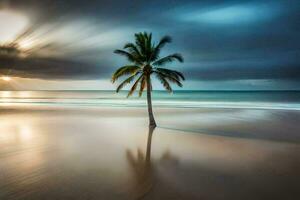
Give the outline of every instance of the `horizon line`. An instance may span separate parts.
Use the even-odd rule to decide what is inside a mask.
[[[246,90],[238,90],[240,89],[232,90],[197,90],[189,89],[183,90],[185,89],[181,89],[179,90],[173,90],[173,92],[187,91],[204,92],[266,92],[270,91],[279,92],[289,91],[300,92],[300,89],[286,89],[288,90],[280,89],[268,89]],[[116,91],[114,90],[94,89],[67,89],[63,90],[49,89],[44,90],[40,89],[35,89],[37,90],[0,90],[0,92],[9,92],[28,91]],[[154,90],[153,91],[163,92],[167,92],[169,91],[163,90]],[[119,92],[127,92],[130,90],[123,90]]]

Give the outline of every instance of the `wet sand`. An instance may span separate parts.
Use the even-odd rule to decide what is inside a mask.
[[[300,111],[237,109],[214,109],[154,108],[159,126],[153,130],[147,128],[147,114],[145,108],[91,108],[87,107],[77,108],[34,106],[21,107],[7,106],[0,110],[0,200],[13,199],[37,200],[44,199],[119,199],[196,199],[213,200],[234,199],[238,200],[277,199],[300,199],[299,185],[300,171],[300,132],[299,127]]]

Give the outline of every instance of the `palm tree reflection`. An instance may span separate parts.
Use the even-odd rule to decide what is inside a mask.
[[[137,150],[137,155],[136,159],[135,156],[132,151],[131,152],[128,148],[126,153],[129,164],[132,169],[134,176],[134,197],[138,199],[141,198],[148,193],[151,189],[153,185],[153,172],[151,164],[151,149],[152,137],[155,127],[151,126],[149,126],[148,136],[146,150],[146,158],[145,155],[139,147]]]
[[[131,150],[127,149],[126,153],[127,159],[131,168],[133,172],[134,182],[133,190],[132,194],[134,195],[134,199],[140,199],[153,192],[154,194],[154,185],[161,187],[161,182],[156,172],[154,164],[151,161],[151,156],[152,138],[155,128],[154,126],[149,126],[147,142],[146,150],[145,154],[139,147],[137,150],[137,156]],[[159,160],[159,163],[163,164],[170,161],[175,165],[177,163],[177,159],[173,157],[169,151],[167,150],[161,157]]]

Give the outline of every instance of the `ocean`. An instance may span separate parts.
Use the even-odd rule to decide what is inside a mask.
[[[300,110],[300,91],[175,91],[170,94],[164,91],[153,91],[152,99],[154,106],[161,107],[198,108],[204,107],[207,108],[244,108],[267,109],[275,109]],[[131,97],[127,98],[127,92],[122,90],[119,94],[114,91],[88,91],[83,91],[0,91],[0,106],[13,105],[25,105],[29,104],[33,105],[64,106],[117,106],[140,107],[146,106],[146,93],[140,99],[136,94]]]

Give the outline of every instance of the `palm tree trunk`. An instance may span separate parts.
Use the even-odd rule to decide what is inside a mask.
[[[152,137],[155,127],[151,126],[149,126],[148,135],[147,143],[146,154],[146,158],[145,160],[147,165],[149,165],[151,160],[151,151]]]
[[[147,100],[148,108],[149,122],[149,126],[154,127],[156,127],[156,123],[154,117],[152,109],[151,91],[151,84],[150,75],[148,75],[147,78]]]

